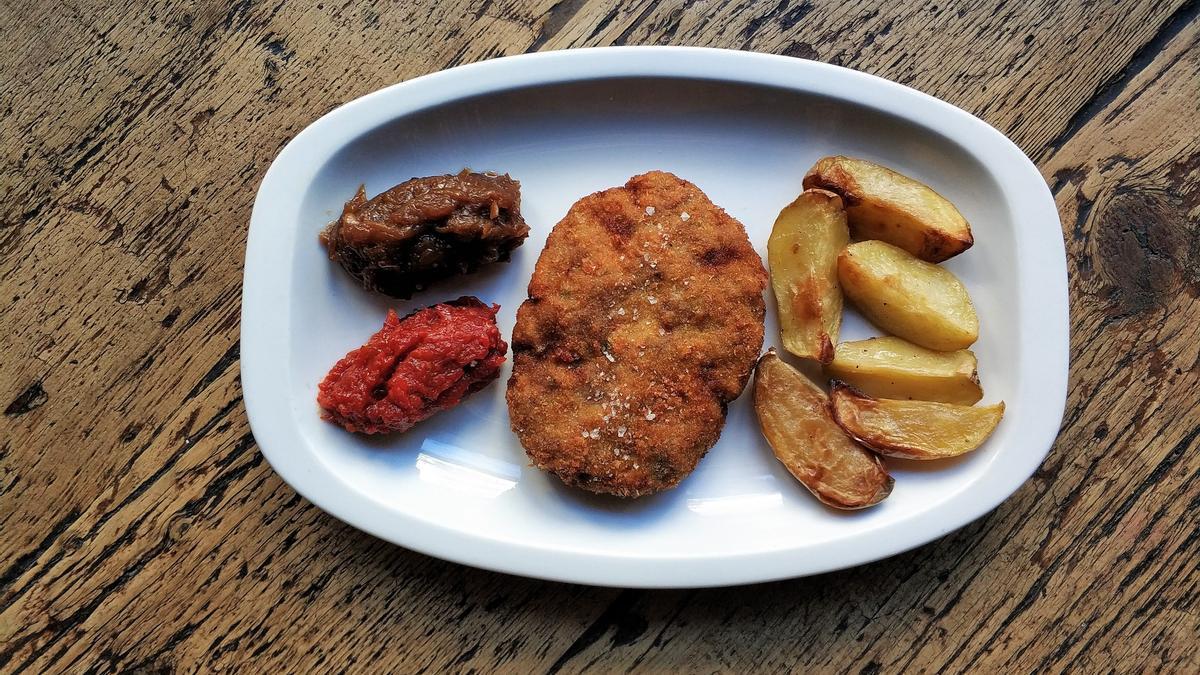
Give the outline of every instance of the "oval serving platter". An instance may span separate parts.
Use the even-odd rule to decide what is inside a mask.
[[[1064,246],[1055,205],[1040,172],[1015,145],[986,123],[940,100],[883,79],[831,65],[765,54],[696,48],[632,47],[563,51],[503,58],[447,70],[380,90],[342,106],[313,123],[283,149],[262,182],[252,214],[244,278],[241,352],[244,398],[254,436],[272,467],[298,492],[335,517],[385,540],[444,559],[505,572],[570,582],[633,587],[693,587],[739,584],[820,573],[876,560],[927,543],[987,513],[1015,491],[1040,464],[1055,439],[1065,401],[1068,364],[1068,305]],[[496,382],[456,407],[398,436],[366,439],[320,420],[315,386],[334,362],[380,327],[387,307],[407,311],[468,293],[501,305],[499,325],[507,338],[545,236],[576,199],[656,168],[692,181],[744,225],[762,257],[774,218],[799,192],[803,175],[816,159],[831,153],[871,158],[929,184],[956,204],[974,227],[975,246],[946,264],[968,286],[981,320],[981,339],[975,346],[987,402],[1005,400],[1007,416],[983,448],[956,460],[931,463],[888,461],[896,486],[884,504],[844,514],[822,507],[774,458],[759,432],[748,394],[731,404],[723,436],[692,475],[673,491],[631,502],[592,496],[565,487],[530,465],[509,426],[504,394],[510,363]],[[373,195],[412,177],[456,172],[464,167],[509,173],[522,184],[523,212],[533,231],[510,263],[435,285],[406,302],[366,293],[325,257],[316,237],[362,182]],[[879,334],[848,310],[842,340]],[[779,344],[773,302],[769,297],[765,347]]]

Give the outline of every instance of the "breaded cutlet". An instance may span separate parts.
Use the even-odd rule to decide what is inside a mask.
[[[720,436],[728,402],[740,395],[762,347],[766,272],[742,225],[714,204],[696,186],[669,173],[656,171],[631,178],[624,186],[595,193],[576,202],[551,233],[537,263],[513,333],[514,369],[506,390],[512,427],[535,465],[557,475],[563,482],[594,492],[634,497],[669,489],[686,477]]]

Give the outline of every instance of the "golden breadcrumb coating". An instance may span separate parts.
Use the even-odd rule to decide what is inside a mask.
[[[634,497],[672,488],[691,472],[720,435],[728,402],[740,395],[762,347],[766,273],[741,224],[712,203],[698,187],[671,174],[659,170],[631,178],[625,186],[596,193],[577,201],[549,236],[528,287],[529,298],[520,306],[512,340],[515,367],[506,392],[513,428],[534,464],[559,476],[564,482],[595,492]]]

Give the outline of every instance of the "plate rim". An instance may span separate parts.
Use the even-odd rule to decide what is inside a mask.
[[[693,588],[753,583],[818,574],[872,562],[924,545],[989,513],[1018,490],[1043,462],[1057,437],[1065,408],[1069,370],[1069,305],[1066,251],[1056,204],[1040,171],[1010,139],[982,120],[946,102],[890,80],[835,65],[778,55],[700,47],[647,46],[587,48],[508,56],[442,70],[370,92],[327,113],[296,135],[277,155],[260,184],[251,216],[242,287],[241,370],[243,397],[251,430],[264,457],[285,482],[316,506],[353,527],[411,550],[474,567],[548,580],[595,585],[649,588]],[[1021,223],[1018,246],[1019,395],[1033,390],[1045,405],[1031,406],[1019,439],[1041,449],[990,469],[1000,475],[970,491],[959,492],[937,508],[904,520],[905,528],[863,549],[855,537],[824,545],[817,557],[802,547],[704,556],[609,556],[484,538],[404,513],[387,511],[386,528],[376,503],[329,475],[315,456],[290,451],[305,442],[291,423],[293,412],[286,398],[269,396],[281,381],[290,381],[287,332],[290,321],[290,277],[271,273],[281,264],[277,234],[292,235],[284,249],[290,271],[295,239],[294,219],[282,218],[276,204],[287,203],[297,184],[307,185],[322,163],[345,142],[378,125],[427,108],[488,93],[523,87],[619,77],[645,77],[726,82],[780,88],[825,96],[900,117],[956,142],[982,163],[987,156],[1004,161],[984,162],[1002,192],[1022,199],[1007,198],[1013,223]]]

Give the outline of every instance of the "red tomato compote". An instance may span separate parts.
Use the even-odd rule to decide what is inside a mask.
[[[489,306],[472,296],[465,297],[419,310],[401,319],[390,309],[382,328],[361,347],[350,352],[333,367],[319,386],[318,400],[323,418],[353,432],[370,434],[406,431],[419,422],[455,405],[496,378],[508,350],[495,321],[498,305]]]

